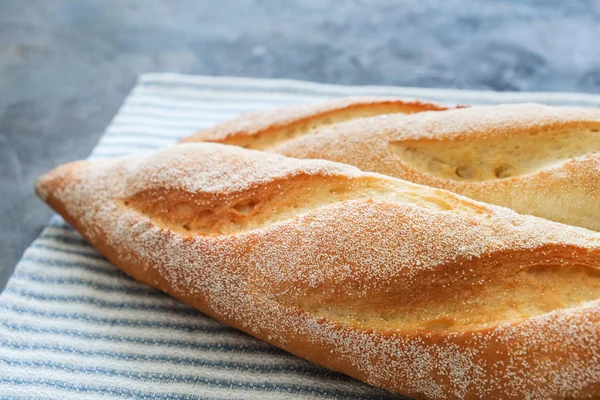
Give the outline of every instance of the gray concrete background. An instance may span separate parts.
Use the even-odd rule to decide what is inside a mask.
[[[600,1],[528,0],[469,1],[465,0],[363,1],[308,0],[299,2],[276,0],[214,1],[156,0],[0,0],[0,290],[24,249],[40,231],[52,212],[33,196],[33,179],[57,164],[86,156],[132,86],[138,74],[146,72],[172,72],[259,77],[281,77],[344,84],[369,84],[509,90],[578,91],[600,93]]]

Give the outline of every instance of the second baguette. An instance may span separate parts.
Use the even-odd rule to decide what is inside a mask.
[[[326,159],[356,166],[363,170],[376,172],[430,186],[442,188],[482,201],[514,209],[518,212],[600,231],[600,109],[553,107],[536,104],[515,104],[497,106],[465,108],[415,114],[410,116],[386,115],[330,125],[307,135],[283,142],[278,139],[269,143],[266,136],[261,137],[262,149],[283,154],[290,157]],[[234,137],[232,131],[221,139],[213,138],[209,131],[203,140],[217,140],[221,143],[237,144],[227,138]],[[247,137],[245,145],[259,139]]]
[[[445,106],[421,101],[407,101],[393,98],[381,97],[349,97],[329,101],[323,104],[291,106],[246,114],[202,131],[183,139],[182,142],[199,142],[204,141],[231,144],[246,148],[261,150],[304,136],[312,134],[318,129],[348,121],[380,115],[393,114],[404,115],[430,111],[439,111],[449,109]]]

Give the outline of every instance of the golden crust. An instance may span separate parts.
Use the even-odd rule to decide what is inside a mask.
[[[295,106],[246,114],[211,128],[201,131],[182,140],[182,142],[194,142],[203,141],[233,144],[248,148],[261,149],[263,142],[270,145],[275,140],[283,142],[308,133],[316,128],[356,118],[392,113],[409,114],[427,111],[436,111],[448,109],[447,107],[435,104],[418,101],[406,101],[397,99],[381,97],[350,97],[331,101],[318,105],[309,105]]]
[[[283,154],[290,157],[326,159],[356,166],[363,170],[381,173],[417,183],[449,190],[482,201],[511,208],[521,213],[534,215],[556,221],[600,231],[600,110],[579,108],[552,107],[535,104],[506,105],[457,109],[438,112],[427,112],[404,117],[389,115],[361,119],[333,125],[317,130],[314,134],[283,143],[274,142],[271,146],[263,146],[266,150]]]
[[[131,276],[169,294],[230,325],[306,359],[380,387],[417,398],[443,399],[476,398],[598,398],[600,387],[600,236],[590,231],[521,215],[503,208],[482,204],[443,190],[424,187],[328,161],[287,159],[281,156],[214,144],[185,144],[150,155],[99,162],[69,163],[39,178],[36,191],[104,255]]]

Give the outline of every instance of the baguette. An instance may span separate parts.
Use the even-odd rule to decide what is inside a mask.
[[[354,165],[365,171],[377,172],[417,183],[449,190],[477,200],[510,208],[520,213],[534,215],[555,221],[600,231],[600,109],[552,107],[535,104],[519,104],[457,109],[440,112],[427,112],[405,117],[390,115],[362,119],[329,126],[315,132],[311,135],[284,142],[275,138],[268,146],[266,137],[260,137],[262,149],[298,158],[320,158]],[[227,135],[220,134],[220,143],[237,144],[227,139],[236,135],[232,131]],[[207,133],[203,138],[210,141],[217,137],[210,134],[222,129],[217,127]]]
[[[392,98],[378,97],[351,97],[333,100],[321,105],[312,105],[294,106],[271,110],[249,113],[198,133],[182,140],[182,142],[195,142],[199,141],[222,142],[252,149],[262,149],[312,133],[319,128],[355,119],[387,114],[410,114],[428,111],[434,111],[447,110],[445,106],[419,101],[406,101]]]
[[[63,165],[41,177],[36,184],[37,194],[77,229],[91,244],[127,274],[178,299],[223,322],[303,358],[371,384],[418,399],[598,398],[600,391],[600,234],[516,213],[507,209],[477,202],[447,191],[423,186],[328,161],[291,159],[284,156],[217,144],[190,143],[167,148],[149,156],[134,156],[105,161],[81,161]]]

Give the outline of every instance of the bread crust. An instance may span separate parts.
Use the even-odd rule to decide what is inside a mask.
[[[328,101],[323,104],[294,106],[246,114],[213,127],[200,131],[195,134],[183,139],[182,142],[194,142],[203,141],[232,144],[253,149],[261,149],[265,146],[271,146],[275,141],[281,143],[308,134],[317,128],[357,118],[385,114],[410,114],[428,111],[446,110],[448,107],[432,103],[419,101],[409,101],[385,97],[350,97]]]
[[[274,142],[272,146],[262,146],[265,150],[299,158],[318,158],[354,165],[365,171],[377,172],[421,184],[450,190],[477,200],[514,209],[520,213],[533,215],[564,223],[600,231],[600,110],[592,109],[547,106],[536,104],[507,105],[456,109],[433,113],[428,112],[402,117],[390,115],[359,119],[322,128],[312,134],[283,143]],[[489,169],[489,176],[470,179],[460,178],[460,167],[475,171]],[[514,169],[513,163],[531,164],[531,158],[542,158],[534,168],[525,168],[521,171],[509,171],[510,175],[503,175],[507,168]],[[431,168],[436,162],[438,168],[450,169],[442,174],[436,174]],[[422,158],[421,164],[414,165],[409,162],[416,155]],[[479,155],[487,148],[491,148],[488,159]],[[451,148],[456,155],[456,160],[451,157]],[[555,145],[548,145],[550,140],[556,140]],[[490,175],[493,170],[498,176]],[[439,158],[445,158],[442,165]]]
[[[278,155],[213,144],[184,144],[147,156],[136,156],[108,161],[68,163],[41,177],[35,186],[38,194],[97,249],[131,277],[167,293],[225,323],[308,360],[380,387],[418,399],[597,398],[600,393],[600,236],[589,231],[518,214],[503,208],[485,205],[443,190],[425,187],[326,161],[289,159]],[[556,294],[569,285],[583,290],[570,293],[560,303]]]

